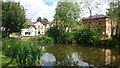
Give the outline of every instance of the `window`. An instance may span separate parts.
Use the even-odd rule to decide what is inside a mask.
[[[25,32],[25,35],[30,35],[30,32]]]
[[[38,31],[40,31],[40,26],[38,26]]]
[[[43,29],[43,25],[42,28],[40,29]]]
[[[40,34],[40,31],[38,31],[38,34]]]
[[[105,34],[105,32],[102,32],[102,34]]]
[[[98,22],[98,26],[99,25],[102,23]]]

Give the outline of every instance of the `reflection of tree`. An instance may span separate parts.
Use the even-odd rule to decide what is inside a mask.
[[[92,47],[92,48],[87,46],[69,45],[65,46],[67,45],[55,45],[57,46],[48,47],[47,50],[48,52],[53,54],[55,56],[56,60],[56,65],[54,66],[69,66],[71,65],[76,66],[77,61],[75,62],[73,62],[73,54],[78,56],[79,60],[83,61],[84,62],[88,63],[90,59],[90,65],[98,66],[101,65],[106,65],[104,64],[108,65],[111,65],[111,62],[115,63],[112,65],[114,65],[119,62],[115,60],[118,60],[120,58],[119,56],[118,59],[116,58],[118,55],[118,51],[120,50],[114,49],[116,50],[106,49],[96,48]]]
[[[76,66],[76,64],[74,62],[72,63],[73,58],[72,57],[73,51],[74,53],[74,48],[73,48],[69,46],[52,46],[54,47],[50,47],[46,49],[50,52],[48,53],[52,53],[55,57],[56,59],[55,66],[72,66],[70,65]],[[56,48],[57,48],[57,49],[56,50]]]

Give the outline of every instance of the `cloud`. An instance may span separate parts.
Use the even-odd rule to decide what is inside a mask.
[[[55,10],[57,3],[57,1],[53,1],[52,5],[49,5],[44,2],[44,0],[20,0],[20,5],[21,3],[22,7],[23,5],[26,10],[26,16],[27,18],[32,20],[33,21],[37,21],[35,20],[39,17],[45,18],[44,17],[48,19],[50,21],[54,20],[53,19],[54,13],[55,15]]]
[[[48,19],[50,21],[54,20],[53,19],[53,17],[55,13],[55,9],[59,0],[16,0],[14,1],[18,1],[16,2],[20,1],[20,3],[26,10],[26,16],[27,18],[33,20],[31,21],[36,21],[38,17],[40,17],[44,18],[44,17]],[[93,0],[95,1],[91,1],[94,8],[92,12],[92,15],[99,14],[106,14],[106,12],[107,10],[105,9],[109,8],[108,3],[106,0]],[[84,11],[81,11],[81,17],[88,17],[89,15],[89,10],[86,8],[84,8],[83,4],[80,4],[80,7],[85,9],[80,9]],[[99,4],[100,2],[100,4],[98,8],[100,9],[95,9],[94,3],[95,5],[97,1]],[[87,1],[85,0],[74,0],[78,2],[83,1]],[[61,0],[59,1],[64,1],[62,0]]]

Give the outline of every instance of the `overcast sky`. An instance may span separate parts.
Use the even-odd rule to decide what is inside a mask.
[[[44,17],[48,19],[50,21],[54,20],[53,19],[53,17],[55,13],[55,9],[59,0],[14,0],[16,1],[20,1],[20,5],[21,3],[22,7],[23,5],[26,10],[26,18],[31,19],[34,23],[38,17],[40,17],[44,18]],[[106,14],[107,9],[106,11],[106,9],[110,6],[108,6],[108,0],[93,0],[92,3],[93,4],[95,4],[97,2],[102,3],[99,5],[99,9],[94,9],[94,11],[92,13],[93,15],[98,14]],[[84,8],[82,12],[81,11],[81,16],[84,17],[90,16],[89,15],[89,10]],[[79,2],[80,1],[87,1],[85,0],[75,0]],[[82,7],[83,7],[82,3],[81,6]],[[93,8],[95,8],[94,5]],[[67,0],[69,1],[71,0]]]

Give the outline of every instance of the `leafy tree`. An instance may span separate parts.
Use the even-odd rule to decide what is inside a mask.
[[[55,21],[57,26],[60,25],[58,26],[69,27],[74,27],[74,23],[76,23],[76,20],[77,22],[80,14],[80,8],[78,3],[76,2],[58,2],[57,6],[55,10],[56,10],[56,13],[54,17],[54,21]]]
[[[42,18],[40,17],[38,17],[37,22],[41,22],[42,24]]]
[[[37,20],[37,22],[40,22],[44,24],[45,25],[49,22],[47,18],[43,18],[43,20],[40,16]]]
[[[87,8],[89,10],[90,16],[91,18],[92,14],[92,11],[97,8],[97,10],[100,4],[101,3],[96,1],[90,0],[85,0],[80,3],[83,4],[83,9]]]
[[[45,26],[45,33],[47,29],[46,26],[48,22],[48,19],[47,18],[43,18],[43,22],[42,22]]]
[[[2,26],[3,27],[5,28],[5,32],[4,30],[3,35],[5,35],[5,37],[14,32],[20,32],[23,27],[23,23],[25,22],[25,11],[23,7],[23,5],[22,7],[19,3],[13,2],[2,2],[2,23],[3,21]]]
[[[47,18],[43,18],[43,22],[42,22],[45,26],[48,22],[48,19]]]
[[[110,9],[108,9],[108,13],[107,13],[110,17],[112,21],[111,24],[112,22],[112,27],[113,27],[115,23],[116,25],[116,37],[119,37],[120,31],[119,27],[120,29],[120,10],[119,12],[120,6],[120,1],[118,0],[115,1],[113,0],[114,1],[110,2]]]

